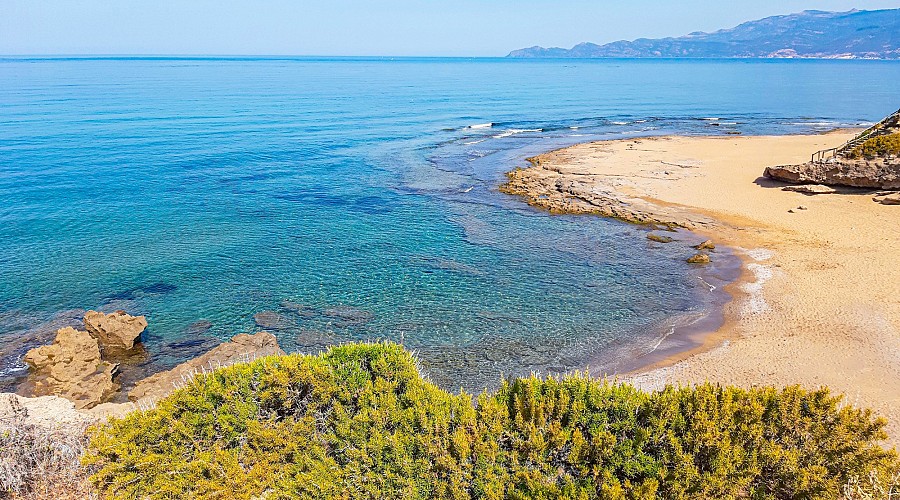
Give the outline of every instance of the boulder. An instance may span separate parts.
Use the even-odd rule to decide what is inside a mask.
[[[713,250],[716,248],[715,245],[712,240],[707,240],[695,246],[694,248],[700,250]]]
[[[84,317],[84,324],[87,331],[92,337],[96,338],[104,349],[108,347],[129,350],[133,348],[135,342],[146,328],[148,324],[144,316],[131,316],[121,310],[108,314],[96,311],[88,311]]]
[[[196,374],[237,363],[248,362],[260,357],[272,355],[285,355],[284,351],[278,346],[277,339],[269,332],[260,332],[253,335],[245,334],[236,335],[231,340],[216,347],[201,356],[181,364],[170,370],[155,374],[137,383],[129,393],[129,400],[135,402],[150,398],[157,400],[167,396],[188,382]]]
[[[711,260],[709,256],[705,254],[699,254],[699,253],[687,259],[687,263],[694,264],[707,264],[711,262]]]
[[[24,359],[30,368],[29,376],[19,389],[22,394],[33,396],[57,395],[72,401],[77,409],[90,408],[108,399],[118,390],[119,386],[113,382],[113,377],[116,372],[117,365],[102,360],[98,341],[87,332],[68,327],[59,330],[52,345],[38,347],[27,352]]]
[[[787,186],[782,189],[783,191],[804,193],[805,194],[832,194],[837,192],[837,190],[831,187],[819,184],[805,184],[803,185]]]

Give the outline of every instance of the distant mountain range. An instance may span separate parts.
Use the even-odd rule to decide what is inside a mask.
[[[512,51],[507,57],[517,58],[781,58],[876,59],[900,59],[900,9],[866,11],[854,10],[847,12],[806,11],[795,14],[771,17],[744,23],[734,28],[716,31],[712,33],[698,32],[675,38],[649,39],[644,38],[631,41],[619,41],[606,44],[581,43],[571,49],[534,47]]]

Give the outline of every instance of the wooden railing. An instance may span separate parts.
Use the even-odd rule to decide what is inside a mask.
[[[867,140],[890,132],[890,128],[884,126],[890,123],[900,122],[900,110],[897,111],[886,117],[845,143],[838,147],[821,150],[812,154],[811,159],[813,163],[817,162],[821,163],[840,155],[844,154],[853,149]]]

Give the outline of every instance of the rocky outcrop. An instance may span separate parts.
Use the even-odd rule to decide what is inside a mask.
[[[250,361],[263,356],[286,354],[278,345],[276,338],[268,332],[260,332],[253,335],[241,334],[234,337],[229,341],[196,358],[181,364],[170,370],[153,375],[137,383],[135,387],[129,393],[129,400],[136,402],[149,398],[156,400],[163,398],[182,386],[198,373],[237,363]]]
[[[714,242],[711,240],[707,240],[695,246],[694,248],[698,250],[713,250],[716,248]]]
[[[792,165],[767,167],[764,172],[765,176],[772,179],[797,184],[817,184],[831,186],[842,186],[875,189],[900,189],[900,160],[895,159],[889,160],[882,159],[870,160],[852,160],[839,157],[835,162],[810,162],[798,165]]]
[[[34,398],[23,397],[12,393],[0,393],[0,433],[7,429],[16,428],[20,429],[24,426],[33,426],[51,429],[62,428],[74,428],[81,429],[97,421],[97,417],[85,412],[78,411],[70,400],[55,396],[45,396]]]
[[[52,345],[38,347],[27,352],[25,362],[29,365],[30,371],[28,378],[20,387],[20,392],[34,396],[59,395],[73,402],[76,408],[80,409],[93,407],[111,397],[120,387],[112,381],[118,365],[102,360],[98,341],[87,332],[67,327],[59,330]]]
[[[144,316],[131,316],[122,310],[109,314],[96,311],[88,311],[84,317],[84,324],[88,333],[99,341],[101,347],[128,350],[133,348],[135,342],[148,325]]]

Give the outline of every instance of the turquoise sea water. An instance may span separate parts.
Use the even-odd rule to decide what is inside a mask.
[[[868,123],[897,108],[900,63],[843,61],[527,61],[444,59],[155,58],[29,59],[0,59],[0,384],[10,388],[24,372],[20,357],[29,348],[48,341],[56,327],[73,322],[85,307],[147,315],[146,354],[123,365],[123,376],[129,380],[194,356],[234,334],[258,330],[255,314],[286,350],[314,351],[328,344],[365,339],[399,340],[419,353],[425,373],[444,386],[477,389],[497,382],[501,375],[585,369],[611,372],[656,346],[672,324],[695,319],[723,300],[699,279],[699,271],[684,263],[692,239],[666,246],[647,242],[643,228],[592,217],[549,216],[496,191],[505,171],[523,165],[526,156],[575,142],[652,134],[797,133]],[[735,262],[724,253],[704,278],[711,283],[727,279]]]

